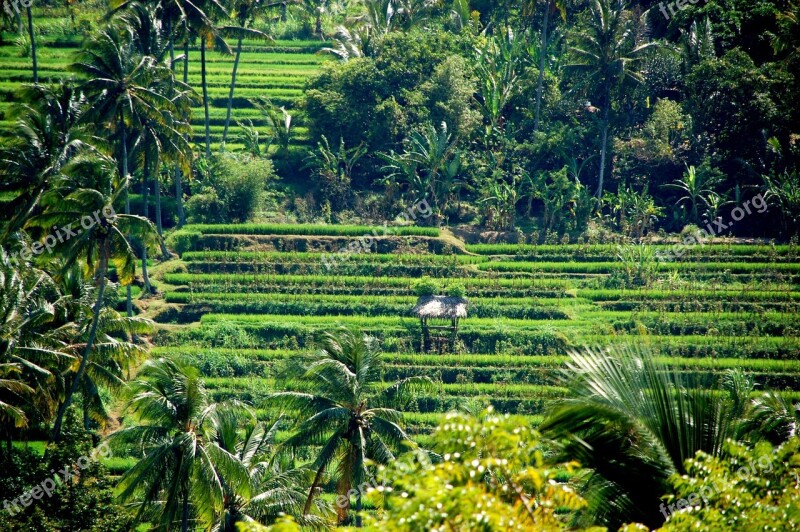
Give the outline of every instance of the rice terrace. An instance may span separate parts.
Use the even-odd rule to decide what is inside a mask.
[[[796,1],[456,0],[0,0],[0,530],[277,532],[298,530],[451,531],[559,530],[776,531],[800,529],[800,260],[800,5]]]

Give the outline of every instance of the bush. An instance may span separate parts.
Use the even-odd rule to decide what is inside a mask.
[[[425,276],[417,280],[413,285],[413,289],[417,296],[421,297],[426,296],[431,296],[436,294],[440,291],[440,287],[437,281],[427,276]]]
[[[267,186],[275,179],[274,171],[270,160],[246,155],[223,154],[217,164],[216,169],[220,196],[227,212],[227,220],[237,224],[250,220],[262,207]]]
[[[180,255],[188,251],[193,250],[198,240],[203,235],[200,232],[191,230],[181,229],[167,236],[166,241],[166,245],[171,249]]]
[[[263,208],[267,187],[276,177],[270,160],[245,154],[223,153],[212,165],[203,182],[199,193],[192,196],[186,203],[187,218],[190,223],[242,223],[251,219]]]
[[[457,297],[461,298],[465,296],[466,290],[462,283],[453,283],[448,286],[447,291],[447,295],[451,297]]]
[[[210,223],[222,220],[227,220],[227,209],[225,205],[214,188],[208,187],[201,192],[190,197],[185,206],[187,216],[187,220],[191,223]]]

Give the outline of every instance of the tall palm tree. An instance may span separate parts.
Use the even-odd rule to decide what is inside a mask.
[[[237,38],[237,42],[232,71],[230,88],[227,105],[226,118],[223,132],[222,141],[223,147],[226,142],[230,121],[238,67],[242,48],[243,38],[246,36],[251,36],[256,38],[272,40],[269,36],[261,32],[248,27],[254,20],[259,15],[266,9],[278,6],[281,3],[265,3],[260,0],[237,0],[234,5],[234,19],[237,25],[236,27],[228,28],[228,32],[233,34]]]
[[[53,440],[59,441],[64,414],[81,385],[97,335],[103,306],[109,266],[113,264],[121,284],[128,285],[134,280],[136,259],[127,235],[136,236],[148,245],[155,241],[155,231],[150,221],[134,215],[117,215],[112,206],[128,188],[128,179],[118,180],[113,160],[96,156],[79,158],[63,171],[74,183],[83,183],[87,188],[76,188],[64,197],[55,192],[45,198],[43,212],[29,220],[27,227],[46,229],[54,227],[81,226],[81,231],[57,244],[56,251],[64,256],[63,268],[71,268],[75,263],[84,264],[88,275],[93,275],[97,293],[92,318],[80,362],[57,412],[52,434]],[[88,212],[89,216],[90,223],[86,222]]]
[[[37,49],[35,33],[33,23],[33,16],[30,2],[26,7],[26,14],[28,26],[28,32],[31,48],[32,67],[33,83],[37,85],[39,81],[38,76]]]
[[[166,37],[170,68],[173,72],[173,78],[177,77],[177,62],[183,60],[183,85],[188,86],[188,74],[189,46],[190,42],[197,34],[197,29],[210,23],[204,9],[203,2],[191,0],[160,0],[157,5],[156,13],[163,28],[163,33]],[[179,228],[186,223],[183,201],[182,169],[176,166],[173,175]],[[112,0],[111,5],[112,9],[119,11],[134,11],[140,0]],[[182,56],[176,58],[175,51],[175,43],[183,40],[184,52]],[[184,138],[188,145],[188,133]],[[189,111],[185,115],[187,119]]]
[[[210,157],[211,153],[210,142],[210,129],[209,106],[206,61],[206,52],[209,48],[228,55],[233,53],[223,36],[222,28],[217,26],[215,20],[210,18],[206,24],[198,28],[198,36],[200,43],[201,65],[201,80],[202,98],[204,110],[205,151],[206,157]],[[227,14],[219,3],[215,0],[208,0],[208,7],[213,9],[216,13],[215,19],[227,16]]]
[[[662,495],[667,492],[669,474],[683,472],[684,462],[700,451],[718,456],[726,439],[736,434],[738,420],[749,391],[741,388],[735,401],[704,387],[692,387],[677,374],[655,361],[650,353],[637,346],[626,346],[609,351],[589,349],[572,353],[569,365],[571,395],[553,408],[541,427],[542,433],[562,443],[561,454],[579,462],[591,472],[585,479],[589,506],[588,514],[613,530],[626,522],[640,522],[652,527],[660,525],[664,518],[658,510]]]
[[[247,475],[236,482],[224,481],[224,509],[218,516],[213,531],[218,532],[236,532],[238,522],[272,522],[282,514],[290,515],[300,524],[306,526],[322,525],[323,521],[318,515],[303,516],[302,512],[306,494],[300,487],[309,479],[310,470],[303,468],[291,468],[282,456],[276,454],[277,448],[275,437],[282,422],[280,418],[268,427],[257,420],[254,412],[247,408],[242,418],[231,416],[220,418],[215,430],[215,443],[235,457],[247,471]],[[318,510],[324,511],[325,505],[321,503]]]
[[[616,90],[628,81],[641,82],[644,78],[636,67],[637,62],[646,51],[657,45],[653,42],[641,42],[639,29],[631,11],[625,9],[624,0],[593,0],[589,9],[590,16],[586,25],[573,31],[571,36],[573,42],[569,49],[572,59],[566,68],[578,75],[577,89],[593,94],[597,99],[601,114],[600,139],[601,145],[598,184],[596,196],[601,199],[603,192],[608,146],[609,120]]]
[[[538,131],[540,126],[541,106],[543,91],[543,84],[546,65],[547,51],[549,43],[550,16],[557,9],[560,13],[562,18],[566,23],[566,7],[565,0],[544,0],[543,10],[543,20],[540,32],[539,55],[539,71],[537,81],[537,85],[535,107],[534,131]],[[539,2],[536,0],[526,4],[525,7],[532,14]]]
[[[357,490],[356,511],[361,511],[361,488],[368,479],[367,459],[382,465],[394,459],[393,449],[412,443],[400,425],[403,417],[401,411],[389,407],[393,402],[407,397],[407,393],[417,386],[431,383],[427,377],[409,377],[384,388],[381,382],[382,359],[374,341],[358,332],[343,329],[321,335],[318,352],[294,360],[290,374],[308,392],[288,391],[274,394],[269,400],[298,415],[299,421],[292,434],[283,444],[284,448],[318,447],[317,456],[311,465],[315,473],[303,510],[304,514],[308,515],[327,471],[334,470],[337,492],[344,497],[352,487]],[[350,501],[338,511],[340,523],[346,520]],[[356,525],[360,527],[360,518],[357,514]]]
[[[54,284],[48,275],[28,264],[13,264],[5,250],[0,248],[0,433],[10,449],[13,429],[27,426],[33,414],[47,422],[55,407],[58,393],[62,388],[54,377],[75,362],[60,334],[56,317],[57,306],[43,296],[46,292],[53,293]]]
[[[163,109],[173,109],[172,101],[161,91],[173,74],[152,56],[141,55],[137,52],[134,37],[130,28],[119,25],[101,31],[80,51],[77,61],[69,68],[87,78],[81,86],[91,103],[90,111],[83,116],[104,126],[116,135],[121,174],[124,181],[129,177],[129,145],[132,131],[141,130],[141,125],[146,119],[160,124],[164,120]],[[128,315],[132,316],[131,291],[128,285],[126,298]],[[125,214],[130,214],[129,193],[125,186]]]
[[[134,149],[139,152],[144,184],[143,193],[148,194],[151,176],[155,195],[155,218],[158,234],[163,240],[163,228],[161,210],[161,196],[160,169],[162,160],[175,164],[179,181],[181,172],[188,174],[191,170],[192,151],[187,138],[191,131],[189,119],[195,94],[191,87],[175,79],[174,34],[168,34],[169,28],[179,27],[171,17],[175,14],[172,4],[145,5],[134,0],[121,5],[117,11],[119,20],[131,29],[134,44],[139,55],[152,57],[172,74],[165,76],[159,90],[171,99],[172,105],[161,110],[163,121],[144,120]],[[161,246],[162,256],[168,259],[169,253],[162,239]],[[145,199],[143,216],[148,217],[148,203]],[[143,274],[146,267],[146,252],[142,258]]]
[[[184,532],[195,526],[189,524],[193,516],[206,529],[212,526],[223,507],[226,486],[247,486],[248,472],[235,455],[218,445],[218,428],[237,424],[242,417],[243,408],[238,404],[212,403],[196,369],[169,359],[160,358],[146,362],[131,386],[131,397],[126,407],[136,420],[130,425],[113,434],[110,438],[134,445],[141,453],[141,460],[123,475],[118,485],[118,495],[123,500],[139,504],[138,519],[153,522],[159,530],[173,530],[179,527]]]
[[[125,372],[130,372],[130,368],[146,354],[146,347],[129,342],[127,338],[137,334],[144,334],[152,331],[152,321],[138,316],[131,317],[123,316],[111,307],[104,307],[101,311],[96,338],[80,388],[82,399],[84,426],[87,432],[92,430],[92,419],[102,428],[109,418],[105,401],[100,391],[100,385],[111,391],[118,391],[125,381]],[[75,361],[79,360],[92,319],[92,304],[95,300],[96,287],[85,279],[83,269],[77,263],[68,268],[63,268],[63,260],[59,259],[51,264],[58,272],[55,280],[61,294],[55,305],[59,323],[66,322],[58,328],[71,340],[66,350],[72,354]],[[70,371],[63,371],[62,375],[69,376]]]
[[[23,89],[22,98],[25,103],[19,105],[14,111],[17,116],[17,123],[12,136],[13,140],[0,153],[0,190],[16,192],[16,198],[6,206],[9,220],[0,236],[0,242],[5,242],[11,234],[20,229],[38,208],[43,195],[60,184],[62,168],[78,154],[95,151],[93,144],[97,141],[92,138],[88,127],[81,121],[87,105],[87,99],[73,84],[62,80],[57,86],[32,85]]]

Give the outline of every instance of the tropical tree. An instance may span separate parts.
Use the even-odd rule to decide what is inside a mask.
[[[92,429],[91,421],[95,422],[103,429],[110,418],[106,402],[100,391],[101,387],[114,392],[119,392],[126,383],[126,376],[134,365],[144,359],[147,353],[146,347],[130,342],[126,338],[153,332],[153,324],[150,320],[136,316],[130,317],[123,315],[111,308],[106,307],[101,310],[96,338],[80,386],[82,401],[84,428],[88,431]],[[77,348],[86,347],[78,344]]]
[[[720,178],[713,174],[699,171],[695,166],[688,166],[686,171],[681,179],[664,186],[678,190],[683,195],[677,200],[677,205],[684,205],[688,206],[688,219],[694,223],[700,222],[700,213],[703,206],[710,207],[710,200],[715,193],[714,188],[720,182]]]
[[[226,113],[226,118],[223,131],[222,143],[223,147],[226,143],[231,115],[238,68],[241,54],[243,39],[247,36],[262,39],[272,40],[270,36],[247,26],[252,25],[255,18],[261,14],[265,9],[278,6],[281,3],[264,3],[260,0],[237,0],[234,5],[234,10],[233,17],[238,26],[226,28],[226,33],[232,34],[237,38],[237,42],[231,76],[231,81]]]
[[[778,208],[782,226],[788,235],[797,235],[800,231],[800,173],[785,171],[781,173],[776,172],[772,175],[762,175],[765,191],[764,198],[769,204]]]
[[[171,99],[164,94],[162,88],[171,84],[172,72],[153,57],[139,54],[131,27],[119,25],[101,31],[80,51],[76,62],[71,65],[71,69],[85,77],[82,88],[91,102],[90,110],[83,117],[100,124],[116,136],[117,158],[120,162],[119,173],[125,181],[129,176],[129,145],[135,137],[133,133],[142,129],[145,122],[150,121],[160,124],[164,123],[165,116],[162,111],[172,111],[175,107]],[[125,215],[130,214],[130,204],[127,186],[122,188],[125,195]],[[132,316],[131,289],[127,286],[127,313]]]
[[[61,169],[80,153],[96,151],[93,144],[96,140],[90,135],[89,128],[81,121],[87,105],[87,99],[73,84],[63,81],[54,86],[35,85],[24,88],[21,97],[23,102],[14,111],[18,119],[13,132],[13,141],[0,151],[0,190],[17,193],[15,199],[6,205],[7,221],[0,237],[0,242],[5,242],[11,234],[20,229],[37,209],[44,193],[61,184]]]
[[[44,296],[54,288],[53,280],[44,272],[26,264],[13,263],[4,249],[0,249],[0,434],[10,448],[14,429],[28,426],[32,414],[47,422],[55,407],[58,395],[63,388],[56,378],[60,371],[71,365],[74,361],[58,328],[55,305]]]
[[[409,192],[409,199],[415,203],[427,198],[438,216],[433,217],[435,221],[447,205],[449,199],[457,185],[456,180],[461,170],[461,155],[457,148],[457,142],[448,131],[447,124],[443,122],[439,131],[432,123],[415,131],[404,141],[404,153],[400,154],[391,153],[382,155],[387,164],[383,169],[388,172],[387,180],[391,187],[395,183],[406,186]]]
[[[318,179],[323,196],[332,203],[333,207],[338,210],[349,208],[349,201],[352,195],[351,180],[353,169],[360,159],[365,155],[367,150],[363,143],[353,148],[346,148],[344,139],[340,138],[338,150],[332,150],[327,139],[323,134],[316,150],[310,153],[307,159],[306,167],[312,169],[313,175]]]
[[[224,38],[224,34],[227,29],[218,26],[216,21],[229,18],[229,13],[223,4],[217,0],[205,0],[203,5],[205,17],[194,29],[200,43],[202,100],[204,109],[205,153],[207,158],[211,156],[209,106],[206,61],[206,55],[207,49],[212,49],[227,55],[231,55],[232,51]],[[246,32],[247,30],[240,28],[236,32]]]
[[[63,197],[55,190],[43,200],[43,212],[31,218],[26,226],[46,230],[53,227],[63,228],[81,225],[80,231],[60,241],[54,249],[64,257],[62,268],[66,269],[77,263],[85,265],[87,275],[93,276],[97,294],[93,309],[93,316],[80,362],[57,412],[52,435],[54,440],[58,441],[65,412],[81,385],[97,335],[103,306],[109,266],[114,265],[120,284],[129,285],[134,279],[136,258],[129,241],[129,235],[139,238],[146,246],[155,242],[155,230],[149,220],[133,215],[117,215],[114,210],[114,204],[128,188],[128,179],[117,179],[114,161],[108,158],[96,156],[80,158],[64,169],[67,179],[75,183],[81,183],[88,188],[75,188]]]
[[[597,98],[598,107],[601,111],[600,134],[600,161],[598,183],[596,197],[601,198],[603,194],[607,157],[610,115],[616,92],[627,82],[640,82],[644,79],[636,64],[646,51],[656,46],[655,42],[642,42],[641,37],[642,33],[631,11],[627,10],[623,0],[593,0],[589,9],[589,16],[586,24],[571,33],[572,43],[569,49],[572,59],[566,68],[577,76],[576,90],[593,95]]]
[[[28,36],[31,48],[32,70],[33,83],[37,85],[39,81],[38,76],[37,51],[36,39],[33,22],[32,7],[31,9],[32,2],[26,5],[26,13],[28,29]]]
[[[546,69],[546,61],[548,53],[550,20],[551,15],[555,10],[559,10],[562,18],[566,23],[566,4],[564,0],[545,0],[543,7],[543,20],[540,31],[539,59],[535,109],[534,130],[538,131],[540,126],[541,106],[543,91],[544,74]],[[539,3],[538,0],[535,0],[526,5],[527,9],[533,12]]]
[[[584,478],[590,514],[599,522],[614,529],[627,522],[640,522],[652,528],[661,524],[664,516],[658,511],[662,495],[668,491],[668,480],[671,474],[685,472],[684,464],[699,451],[718,457],[727,438],[734,436],[737,430],[737,405],[746,402],[749,389],[736,390],[739,396],[735,401],[705,387],[691,387],[682,377],[655,361],[651,354],[638,346],[621,346],[611,351],[588,349],[570,354],[570,395],[550,411],[541,428],[544,435],[554,438],[562,443],[560,456],[576,460],[591,471]]]
[[[141,459],[121,477],[117,488],[120,499],[138,505],[137,519],[155,524],[158,529],[173,530],[179,527],[184,532],[194,528],[193,519],[201,526],[208,529],[216,522],[224,504],[225,486],[247,486],[249,481],[248,471],[234,455],[216,443],[220,438],[218,428],[236,424],[243,414],[243,406],[232,403],[215,403],[211,401],[196,369],[170,359],[159,358],[145,363],[131,387],[131,395],[125,410],[135,419],[130,425],[112,434],[111,440],[133,446],[141,453]]]
[[[478,80],[479,94],[477,100],[486,120],[486,136],[496,132],[503,133],[506,107],[519,88],[519,77],[525,66],[526,57],[522,47],[522,40],[517,38],[510,28],[501,37],[488,40],[486,45],[476,51],[475,68],[475,73]]]
[[[247,472],[247,476],[237,479],[233,482],[224,482],[224,510],[218,515],[213,530],[221,532],[236,532],[238,523],[275,521],[282,515],[289,515],[305,526],[322,525],[324,520],[315,515],[302,516],[306,494],[300,487],[309,480],[310,470],[303,468],[292,468],[288,463],[291,458],[275,454],[278,448],[274,440],[283,420],[279,419],[268,426],[257,421],[255,413],[246,408],[241,418],[230,416],[219,418],[215,430],[215,443],[236,458]],[[325,511],[325,503],[317,499],[319,511]]]
[[[578,474],[574,463],[551,465],[544,461],[541,437],[524,418],[497,414],[490,408],[475,415],[458,412],[449,412],[432,434],[433,448],[440,458],[433,461],[429,454],[418,450],[406,453],[387,466],[380,468],[379,479],[370,489],[368,498],[377,504],[385,498],[382,512],[368,520],[368,529],[410,532],[420,530],[502,530],[506,531],[559,530],[578,530],[570,524],[570,518],[587,506],[586,502],[567,484],[558,480],[558,471]],[[380,489],[389,484],[392,489]]]
[[[413,445],[401,425],[403,413],[389,406],[394,402],[402,400],[416,387],[431,382],[427,377],[410,377],[396,382],[387,387],[381,386],[382,358],[373,340],[353,331],[344,329],[331,333],[324,333],[319,342],[319,351],[292,361],[288,376],[295,378],[305,391],[289,391],[272,394],[270,401],[297,415],[298,422],[291,435],[282,445],[288,449],[319,446],[318,454],[311,465],[315,473],[303,510],[304,515],[310,514],[315,497],[322,485],[326,471],[334,470],[337,494],[347,499],[338,508],[339,522],[346,520],[351,502],[349,493],[356,495],[356,513],[361,511],[363,487],[371,475],[367,465],[368,460],[378,464],[386,464],[395,458],[394,450],[404,445]],[[355,525],[360,526],[361,520],[357,513]]]
[[[161,251],[163,257],[168,259],[169,253],[163,241],[163,228],[161,208],[161,162],[168,162],[175,165],[178,185],[181,173],[190,174],[191,168],[192,150],[187,138],[192,129],[189,122],[191,107],[196,95],[189,86],[176,80],[174,70],[174,36],[166,33],[167,28],[177,26],[169,17],[168,4],[145,5],[135,2],[126,3],[118,12],[120,21],[131,29],[134,45],[139,55],[153,57],[164,69],[172,71],[172,75],[165,76],[160,86],[154,87],[168,97],[172,103],[170,107],[161,109],[162,121],[145,118],[140,125],[134,150],[138,155],[138,162],[142,170],[144,201],[143,215],[148,218],[148,198],[149,184],[152,180],[155,197],[155,218],[158,235],[162,238]],[[147,256],[144,248],[142,255],[142,272],[148,287],[149,283],[146,273]],[[182,209],[182,198],[178,198],[179,216]]]

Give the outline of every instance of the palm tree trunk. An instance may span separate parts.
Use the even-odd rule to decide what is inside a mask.
[[[184,84],[188,84],[188,75],[189,53],[189,44],[188,23],[184,22],[185,30],[186,37],[184,43],[184,57],[183,80]]]
[[[210,146],[209,106],[207,86],[206,73],[206,43],[205,38],[201,38],[200,48],[201,58],[201,80],[203,100],[204,110],[205,138],[205,149],[206,157],[210,157],[211,153]]]
[[[125,213],[126,215],[130,214],[130,203],[128,181],[128,163],[127,140],[127,132],[124,120],[120,119],[121,135],[121,141],[122,155],[121,159],[122,171],[122,178],[126,180],[125,197]],[[130,317],[133,315],[132,308],[132,298],[131,287],[130,284],[126,287],[126,308],[127,316]]]
[[[91,422],[89,412],[89,407],[87,399],[88,396],[86,386],[84,386],[82,391],[84,400],[83,401],[82,409],[84,429],[87,433],[90,432]]]
[[[321,18],[321,5],[317,8],[316,12],[315,27],[315,33],[319,36],[322,41],[323,37],[322,35]]]
[[[146,155],[145,157],[143,173],[144,171],[143,188],[143,215],[145,219],[149,218],[149,167],[149,156]],[[142,244],[142,259],[143,291],[144,294],[152,294],[152,286],[149,279],[149,275],[147,269],[147,248],[143,241]]]
[[[222,139],[223,146],[225,145],[227,138],[232,108],[232,104],[236,81],[237,72],[242,46],[243,39],[241,35],[238,39],[236,53],[232,73],[231,83],[227,107],[226,119]]]
[[[33,24],[33,17],[31,8],[29,4],[26,8],[26,12],[28,24],[28,30],[31,48],[33,79],[33,83],[38,83],[38,70],[37,59],[36,42]]]
[[[358,529],[362,527],[362,518],[361,514],[362,506],[362,500],[361,487],[357,488],[356,503],[356,510],[355,525]]]
[[[539,72],[537,84],[536,103],[535,116],[534,131],[539,131],[542,94],[543,90],[543,79],[545,67],[545,60],[547,51],[549,16],[551,7],[551,0],[547,0],[545,7],[544,19],[541,34],[541,40],[539,64]]]
[[[87,366],[90,353],[96,338],[99,320],[99,315],[103,305],[103,300],[106,284],[106,278],[110,248],[110,244],[107,240],[101,243],[100,255],[101,253],[99,268],[97,274],[99,286],[96,301],[93,310],[93,316],[88,338],[82,358],[79,367],[63,401],[58,408],[51,437],[52,441],[56,442],[60,441],[63,419],[75,393],[80,385]]]
[[[601,140],[601,152],[598,185],[596,195],[597,198],[601,198],[603,193],[607,151],[609,122],[609,115],[611,103],[607,97],[603,111],[603,116]]]
[[[162,216],[161,207],[160,181],[158,173],[154,177],[153,182],[155,198],[155,213],[157,233],[159,237],[159,241],[163,260],[168,260],[170,257],[169,251],[166,247],[163,236]]]
[[[181,524],[181,528],[182,532],[188,532],[189,528],[189,496],[188,491],[184,496],[183,503]]]
[[[182,200],[182,178],[180,169],[176,167],[174,174],[176,205],[178,216],[178,226],[181,227],[185,222],[185,217]],[[174,33],[172,30],[171,20],[168,27],[169,40],[169,49],[171,69],[176,73],[177,66],[175,63],[175,50]],[[166,249],[162,238],[162,252]],[[185,72],[184,79],[188,77],[188,72]],[[161,235],[161,229],[159,225],[159,235]],[[157,204],[157,209],[160,208],[160,204]],[[160,215],[157,222],[160,223]],[[167,252],[164,256],[168,256]],[[187,67],[186,63],[183,64]]]
[[[310,512],[316,490],[321,482],[325,467],[323,464],[318,470],[316,474],[313,482],[309,490],[308,496],[304,506],[303,513],[304,515],[308,515]]]
[[[182,199],[182,179],[181,170],[176,167],[173,178],[174,178],[175,187],[176,205],[178,217],[178,227],[182,227],[185,223],[185,216]],[[173,33],[170,28],[169,35],[170,35],[169,44],[170,61],[173,72],[176,72],[177,65],[175,64],[174,37]],[[188,73],[186,71],[187,63],[185,62],[185,68],[184,79],[187,79]],[[161,244],[163,253],[166,249],[163,238]],[[157,223],[160,224],[160,216],[157,216]],[[159,235],[161,235],[161,228],[159,225]],[[157,203],[157,210],[161,205]],[[164,257],[168,256],[168,252],[166,252]]]

